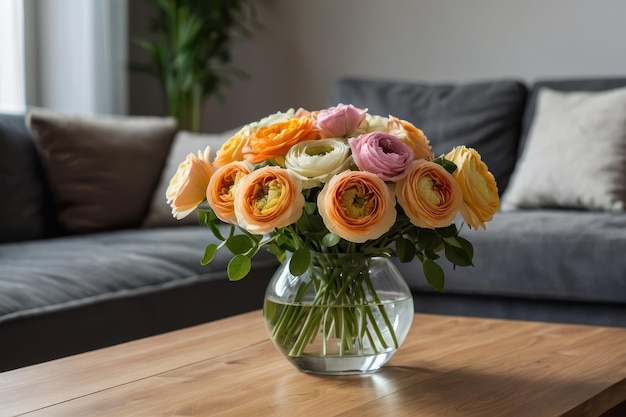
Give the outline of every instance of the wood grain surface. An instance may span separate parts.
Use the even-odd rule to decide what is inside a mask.
[[[425,315],[416,315],[409,336],[399,351],[381,371],[370,375],[331,377],[300,373],[280,355],[268,339],[261,311],[255,312],[0,374],[0,416],[239,416],[486,416],[491,417],[598,416],[626,400],[626,329]]]

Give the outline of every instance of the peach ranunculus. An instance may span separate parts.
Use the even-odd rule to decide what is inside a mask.
[[[191,213],[205,199],[207,186],[213,173],[213,169],[210,163],[210,147],[207,146],[204,152],[198,151],[198,155],[191,154],[187,155],[186,159],[180,164],[175,174],[170,181],[166,193],[167,202],[172,208],[172,215],[177,219],[182,219]]]
[[[453,174],[459,183],[463,193],[463,203],[460,210],[463,217],[469,226],[474,229],[481,227],[486,230],[485,222],[490,221],[499,208],[500,203],[497,185],[494,176],[488,169],[487,165],[481,160],[481,156],[476,150],[462,146],[457,146],[444,157],[457,165],[457,169]]]
[[[315,127],[312,119],[308,117],[295,117],[286,121],[278,122],[268,126],[261,126],[250,138],[243,150],[246,159],[253,163],[258,163],[270,159],[279,159],[278,163],[282,163],[282,157],[288,152],[289,148],[297,143],[307,140],[317,139],[319,134]]]
[[[393,116],[389,116],[388,129],[389,133],[393,134],[406,144],[410,146],[413,151],[415,159],[432,159],[434,156],[429,142],[422,130],[416,127],[408,121],[402,120]]]
[[[417,159],[411,164],[407,176],[396,184],[396,195],[398,202],[414,225],[424,228],[433,228],[446,227],[452,224],[460,209],[463,199],[462,190],[453,175],[440,165],[423,159]]]
[[[395,199],[390,187],[381,179],[373,173],[361,171],[344,171],[331,179],[323,188],[318,197],[317,203],[319,212],[325,224],[329,231],[348,241],[356,243],[362,243],[370,239],[375,239],[388,232],[395,222],[396,218]]]
[[[242,161],[234,161],[217,169],[211,177],[206,192],[207,201],[218,218],[227,223],[237,224],[234,206],[234,197],[235,191],[241,179],[253,171],[249,163]]]
[[[285,227],[297,221],[301,215],[305,201],[302,191],[302,185],[300,180],[287,170],[276,166],[265,166],[252,172],[241,179],[235,191],[234,207],[238,225],[253,234],[266,234],[277,228]]]

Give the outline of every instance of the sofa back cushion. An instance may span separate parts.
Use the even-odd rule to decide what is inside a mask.
[[[70,116],[38,110],[29,113],[27,123],[33,135],[47,173],[60,224],[68,233],[78,233],[134,227],[138,227],[147,213],[151,197],[159,179],[168,152],[177,129],[176,121],[172,118],[140,117]]]
[[[528,135],[535,118],[538,98],[540,90],[545,87],[555,91],[570,92],[578,91],[585,92],[599,92],[624,87],[626,87],[626,78],[621,77],[607,77],[603,78],[588,78],[566,79],[551,79],[537,80],[531,85],[528,97],[528,102],[523,117],[520,141],[519,150],[519,154],[521,155],[527,141]]]
[[[495,176],[500,194],[506,188],[517,158],[517,149],[527,90],[523,83],[511,80],[504,80],[458,84],[430,84],[380,80],[345,78],[337,81],[332,92],[331,105],[342,103],[369,109],[369,113],[383,116],[392,115],[408,121],[424,131],[430,142],[436,157],[449,152],[454,146],[463,145],[476,149]]]
[[[15,115],[1,114],[0,119],[0,193],[3,197],[0,202],[0,243],[43,238],[49,236],[54,230],[54,210],[49,192],[46,186],[43,171],[31,136],[25,125],[24,115]]]

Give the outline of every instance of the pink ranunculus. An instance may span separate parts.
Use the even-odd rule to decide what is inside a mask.
[[[403,178],[406,174],[408,167],[414,159],[414,155],[412,149],[395,136],[391,134],[382,132],[373,132],[349,139],[349,143],[352,150],[353,159],[360,170],[373,173],[385,181],[391,181],[395,182]]]
[[[367,109],[360,109],[350,105],[339,104],[339,105],[322,110],[317,114],[316,123],[318,129],[324,138],[339,137],[345,137],[354,134],[365,119],[367,113]]]

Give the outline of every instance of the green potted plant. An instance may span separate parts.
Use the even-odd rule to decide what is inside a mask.
[[[155,36],[154,40],[142,39],[135,39],[136,43],[148,52],[150,59],[149,63],[132,65],[132,69],[156,76],[164,89],[169,114],[177,118],[181,130],[200,131],[200,117],[203,105],[208,98],[213,97],[222,100],[221,87],[232,83],[233,78],[245,76],[244,72],[230,65],[232,58],[231,50],[233,38],[237,35],[250,36],[258,27],[256,0],[151,0],[158,10],[151,22],[150,30]]]

